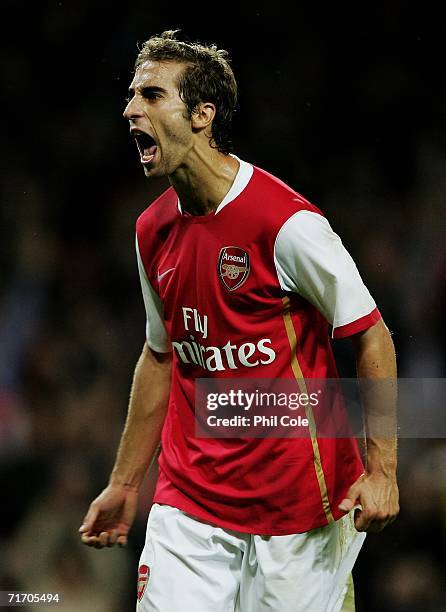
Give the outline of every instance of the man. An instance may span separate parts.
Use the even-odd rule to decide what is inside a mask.
[[[331,324],[334,338],[352,336],[360,379],[394,379],[397,373],[391,337],[350,256],[319,210],[279,180],[230,154],[229,129],[236,101],[236,83],[225,53],[213,47],[180,42],[171,31],[148,40],[140,51],[125,113],[147,178],[167,176],[171,185],[138,219],[136,242],[138,264],[147,316],[146,343],[135,370],[127,420],[109,485],[91,505],[80,530],[84,544],[99,547],[125,544],[135,514],[138,490],[161,439],[158,481],[139,568],[137,609],[163,611],[319,612],[346,609],[350,573],[367,531],[379,531],[398,515],[395,439],[369,434],[365,471],[353,438],[318,438],[313,422],[305,439],[253,438],[212,439],[195,436],[195,379],[256,378],[305,380],[337,377],[328,331]],[[394,418],[394,399],[391,392],[385,406],[369,399],[365,406],[369,431],[377,429],[380,418]]]

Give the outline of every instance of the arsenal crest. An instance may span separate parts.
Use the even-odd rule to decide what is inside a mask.
[[[248,276],[250,271],[250,263],[249,254],[244,250],[239,247],[233,246],[228,246],[221,249],[218,261],[218,274],[224,285],[229,291],[233,291],[238,288],[244,283]]]
[[[150,568],[146,565],[141,565],[139,568],[138,576],[137,591],[138,601],[141,601],[147,585],[149,579],[150,573]]]

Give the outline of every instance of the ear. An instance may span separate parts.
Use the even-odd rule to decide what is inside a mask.
[[[209,102],[204,103],[200,103],[194,111],[191,117],[191,124],[193,129],[201,130],[211,125],[216,113],[216,109],[215,105]]]

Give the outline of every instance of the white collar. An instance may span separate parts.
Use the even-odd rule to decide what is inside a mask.
[[[230,153],[230,156],[238,160],[239,164],[239,168],[236,176],[229,190],[215,211],[215,215],[221,211],[224,207],[240,195],[246,187],[252,177],[254,169],[252,165],[238,158],[238,157]],[[183,214],[180,201],[178,198],[178,209],[181,214]]]

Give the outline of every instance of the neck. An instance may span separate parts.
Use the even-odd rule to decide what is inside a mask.
[[[169,175],[169,180],[180,199],[182,210],[194,215],[205,215],[214,211],[225,197],[232,185],[237,174],[239,166],[237,159],[228,155],[225,155],[207,145],[205,148],[195,147],[189,153],[186,161],[177,168],[173,174]]]

